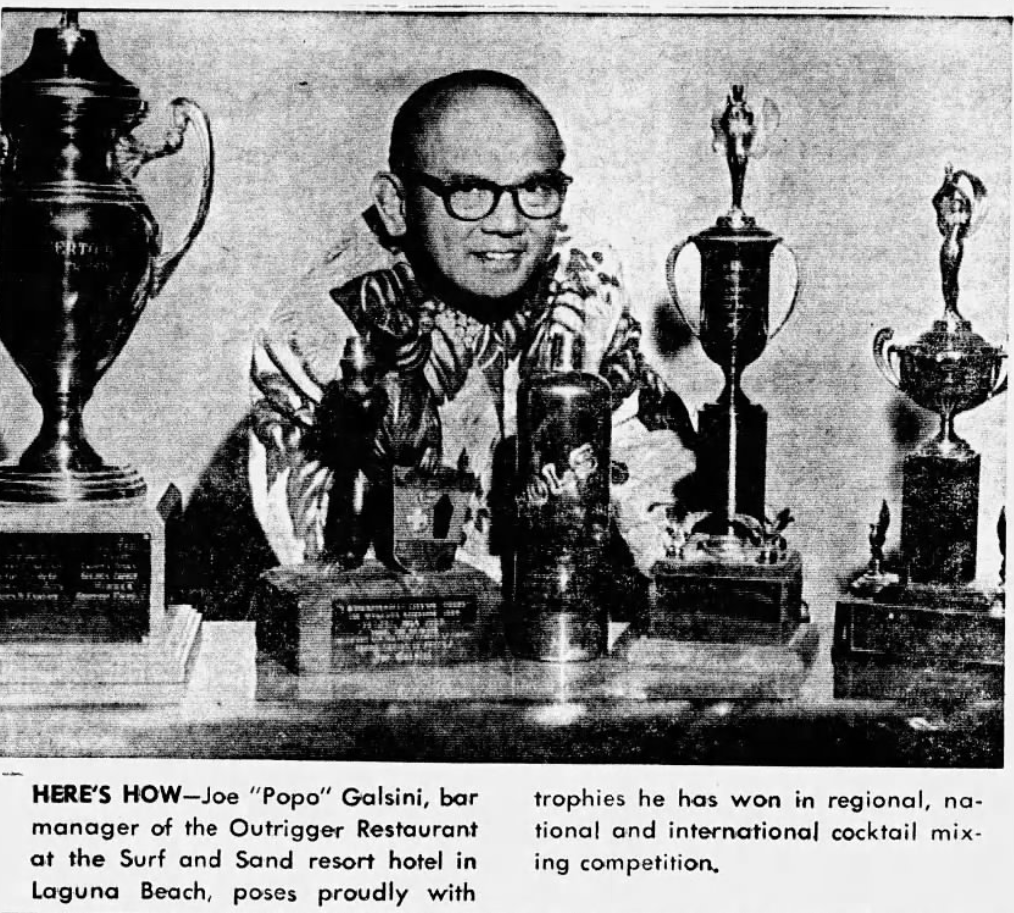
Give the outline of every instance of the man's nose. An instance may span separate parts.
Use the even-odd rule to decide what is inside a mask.
[[[501,234],[520,234],[524,228],[524,217],[518,209],[512,194],[505,190],[501,195],[494,210],[483,220],[482,227],[485,232]]]

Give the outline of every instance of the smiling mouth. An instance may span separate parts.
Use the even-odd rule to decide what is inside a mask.
[[[519,263],[523,255],[524,251],[520,250],[513,250],[509,251],[477,251],[472,254],[484,264],[510,266]]]

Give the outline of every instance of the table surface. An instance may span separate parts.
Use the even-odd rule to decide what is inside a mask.
[[[0,708],[0,755],[27,757],[76,756],[125,757],[335,759],[374,761],[699,764],[793,766],[1002,767],[1003,702],[902,702],[832,699],[828,632],[809,625],[787,647],[723,648],[635,640],[611,659],[567,666],[502,660],[446,667],[415,667],[324,676],[296,676],[262,655],[244,687],[242,675],[215,660],[230,655],[233,625],[212,622],[207,628],[186,698],[171,705],[7,706]]]

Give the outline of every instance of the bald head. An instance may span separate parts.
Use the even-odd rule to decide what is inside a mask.
[[[468,134],[483,124],[495,130],[506,123],[526,122],[539,135],[556,167],[562,165],[565,149],[555,122],[540,100],[518,79],[496,71],[470,70],[450,74],[431,81],[418,88],[399,109],[392,128],[389,163],[392,172],[398,172],[426,167],[427,148],[437,141],[435,134],[451,132],[446,129],[448,118],[453,122],[456,134],[462,127]]]
[[[386,230],[406,254],[418,277],[440,297],[481,319],[502,318],[508,308],[517,305],[549,259],[560,223],[560,208],[546,215],[530,215],[517,196],[525,187],[526,199],[544,189],[548,196],[554,187],[561,207],[568,179],[560,170],[565,151],[556,124],[539,100],[518,79],[490,71],[466,71],[446,76],[422,86],[405,102],[394,120],[389,171],[376,174],[372,187],[377,212]],[[489,193],[490,210],[474,218],[453,209],[452,196]]]

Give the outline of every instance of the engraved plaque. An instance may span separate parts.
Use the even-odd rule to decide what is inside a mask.
[[[104,533],[0,532],[0,639],[7,641],[37,641],[140,642],[148,632],[151,585],[151,536],[144,533]]]
[[[835,650],[852,658],[874,658],[914,666],[958,667],[976,665],[1002,665],[1004,650],[1004,619],[982,610],[893,604],[881,604],[858,600],[838,602],[836,614]]]
[[[471,651],[477,614],[476,597],[454,596],[446,598],[420,599],[365,600],[353,602],[334,601],[333,630],[335,661],[342,667],[361,665],[387,665],[409,663],[442,663],[467,658]]]

